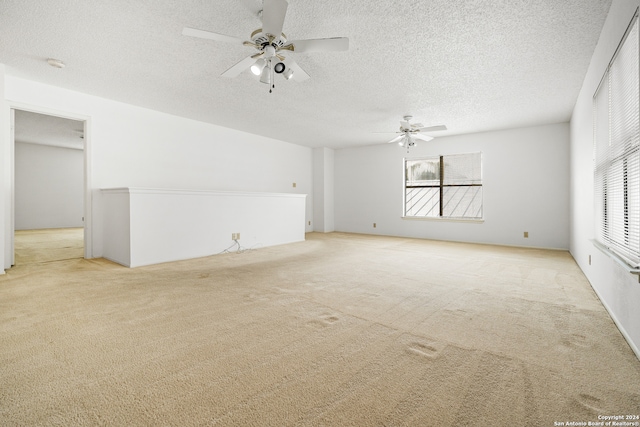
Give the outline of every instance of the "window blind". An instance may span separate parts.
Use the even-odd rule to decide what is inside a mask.
[[[638,17],[635,16],[594,97],[595,199],[596,240],[623,258],[635,268],[640,264],[640,123],[639,104],[640,90]]]

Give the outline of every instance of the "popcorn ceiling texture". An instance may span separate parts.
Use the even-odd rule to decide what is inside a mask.
[[[283,31],[289,39],[319,38],[344,36],[350,38],[349,52],[295,54],[295,59],[312,78],[304,83],[277,79],[274,94],[247,72],[234,79],[221,78],[221,73],[253,52],[251,48],[181,36],[182,27],[188,26],[248,39],[251,32],[261,26],[256,12],[261,8],[259,0],[163,0],[131,2],[127,0],[42,2],[38,0],[5,0],[0,15],[0,62],[5,63],[9,74],[307,146],[341,147],[384,143],[390,138],[377,132],[395,131],[403,114],[410,114],[425,125],[447,124],[449,131],[438,135],[455,134],[568,121],[612,0],[508,0],[497,1],[441,0],[425,1],[351,0],[290,0]],[[68,65],[64,70],[53,69],[44,62],[49,57],[61,59]]]
[[[15,110],[15,133],[14,137],[16,142],[50,145],[55,146],[82,150],[84,146],[84,123],[80,121],[72,120],[59,117],[41,114],[20,110]]]
[[[82,260],[82,230],[17,232],[16,239],[16,266],[0,277],[0,425],[50,425],[309,426],[551,426],[561,422],[597,422],[599,415],[638,414],[640,403],[640,364],[567,252],[358,235],[311,233],[305,242],[134,269],[128,269],[101,259]]]

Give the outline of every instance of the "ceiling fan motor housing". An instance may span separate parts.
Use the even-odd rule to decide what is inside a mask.
[[[266,46],[273,46],[276,50],[286,44],[287,39],[284,33],[281,33],[280,38],[269,34],[264,34],[262,28],[256,30],[251,34],[250,38],[256,45],[265,47]]]

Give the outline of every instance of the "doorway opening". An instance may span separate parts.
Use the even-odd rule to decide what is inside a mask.
[[[71,117],[67,115],[13,107],[11,111],[13,160],[11,236],[11,265],[79,258],[89,258],[89,245],[88,220],[90,216],[89,187],[87,181],[87,119],[82,117]]]

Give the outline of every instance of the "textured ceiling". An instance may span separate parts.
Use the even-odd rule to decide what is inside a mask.
[[[182,27],[192,27],[248,39],[251,32],[259,27],[260,0],[59,0],[0,0],[0,59],[9,74],[302,145],[335,148],[383,143],[395,135],[378,133],[396,131],[402,116],[408,113],[426,126],[445,124],[449,129],[438,136],[568,121],[612,0],[323,0],[290,0],[283,31],[290,40],[343,36],[351,39],[348,52],[294,54],[296,61],[312,78],[303,82],[277,80],[273,94],[247,71],[232,80],[219,74],[254,52],[253,48],[182,36]],[[65,69],[54,69],[45,62],[50,57],[65,61]]]
[[[16,142],[54,146],[66,148],[80,149],[84,149],[84,122],[41,114],[26,111],[16,110],[15,115],[15,134],[14,138]]]

